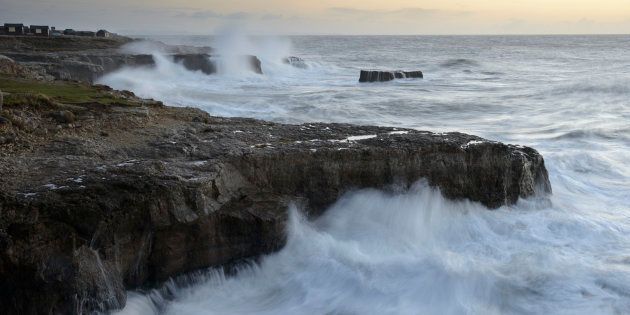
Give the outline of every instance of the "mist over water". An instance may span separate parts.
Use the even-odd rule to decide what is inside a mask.
[[[477,203],[448,201],[421,182],[409,191],[395,194],[369,190],[348,194],[314,223],[300,217],[300,209],[293,208],[287,247],[228,278],[219,270],[210,271],[190,288],[169,288],[174,299],[160,302],[160,294],[134,294],[122,314],[628,314],[630,309],[630,162],[630,71],[629,36],[523,36],[405,37],[401,36],[249,38],[227,33],[224,38],[199,37],[177,38],[180,44],[211,45],[224,56],[257,55],[262,60],[263,76],[228,65],[216,76],[188,71],[165,56],[159,56],[156,69],[126,69],[102,78],[102,83],[164,101],[169,105],[199,107],[214,115],[252,117],[288,123],[319,121],[382,125],[434,131],[462,131],[505,142],[533,146],[544,155],[554,193],[549,200],[521,200],[517,205],[489,211]],[[357,83],[360,68],[423,70],[426,79],[370,84]],[[289,54],[305,58],[308,68],[302,69],[284,64],[281,59]],[[175,38],[158,38],[173,43]]]

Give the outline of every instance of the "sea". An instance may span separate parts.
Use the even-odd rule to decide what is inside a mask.
[[[471,201],[450,201],[421,180],[409,190],[397,194],[371,189],[347,193],[316,220],[305,219],[300,208],[289,208],[288,243],[282,250],[237,268],[237,273],[226,274],[222,269],[212,269],[191,275],[185,285],[173,279],[156,290],[130,292],[126,307],[116,314],[161,314],[176,315],[235,314],[310,314],[343,315],[366,314],[630,314],[630,36],[320,36],[260,37],[230,32],[213,36],[152,36],[166,43],[213,47],[221,59],[216,76],[190,71],[148,46],[130,48],[157,55],[156,68],[126,68],[101,78],[99,82],[174,106],[193,106],[217,116],[250,117],[282,123],[330,122],[388,126],[440,132],[458,131],[508,143],[531,146],[543,154],[554,193],[549,197],[539,196],[494,210]],[[358,83],[360,69],[397,70],[422,70],[425,78],[375,83]],[[251,72],[238,57],[246,54],[257,55],[262,62],[263,75]],[[286,64],[281,60],[290,55],[304,59],[300,67]]]

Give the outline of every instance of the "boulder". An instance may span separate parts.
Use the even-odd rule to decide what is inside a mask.
[[[388,71],[366,70],[361,70],[360,75],[359,82],[383,82],[390,81],[395,79],[414,78],[423,78],[423,73],[420,71]]]
[[[50,118],[51,116],[56,122],[64,124],[69,124],[74,122],[75,120],[75,114],[70,111],[66,110],[62,110],[60,111],[55,111],[50,114]]]

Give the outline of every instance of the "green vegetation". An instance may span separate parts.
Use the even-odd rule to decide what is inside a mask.
[[[127,98],[120,93],[115,93],[102,86],[93,86],[82,83],[61,81],[49,82],[10,77],[0,75],[0,90],[7,94],[4,101],[6,106],[17,105],[46,105],[50,106],[57,103],[70,104],[82,104],[97,103],[105,105],[139,105],[137,100]]]

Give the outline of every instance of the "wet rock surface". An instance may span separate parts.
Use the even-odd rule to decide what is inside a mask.
[[[39,124],[62,124],[48,132],[19,136],[10,143],[0,145],[0,303],[5,314],[67,314],[122,307],[125,303],[125,290],[159,283],[173,276],[207,267],[229,264],[275,251],[284,245],[288,203],[297,202],[312,216],[317,216],[345,192],[366,187],[386,188],[392,185],[405,187],[423,178],[449,198],[474,200],[492,208],[516,202],[518,198],[551,192],[542,156],[532,148],[503,144],[460,133],[439,134],[410,130],[340,124],[318,124],[288,125],[249,119],[213,117],[197,109],[159,106],[104,106],[85,104],[70,107],[69,112],[29,117]],[[36,113],[38,108],[26,108],[25,112]]]
[[[297,68],[305,69],[309,67],[308,66],[305,61],[305,60],[299,57],[294,56],[290,56],[283,59],[283,63],[288,64]]]
[[[360,75],[359,82],[383,82],[390,81],[395,79],[416,78],[423,78],[423,73],[420,71],[389,71],[367,70],[361,70]]]

